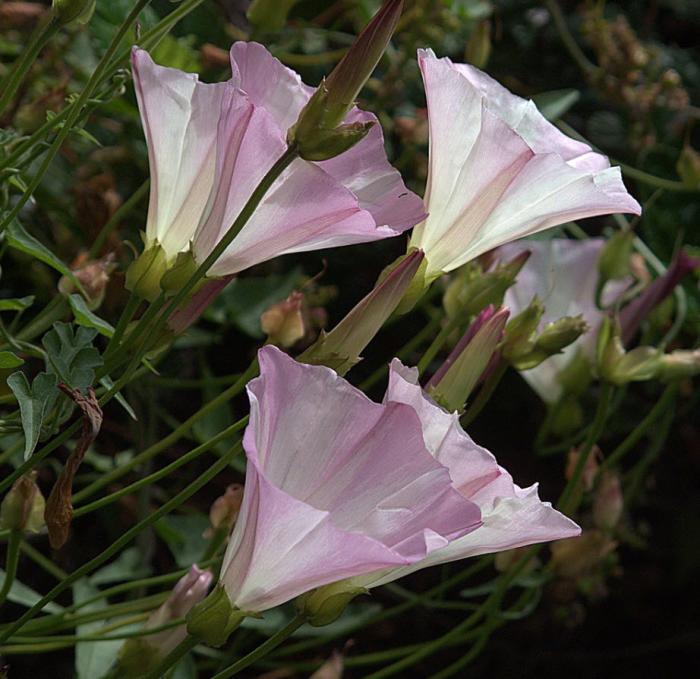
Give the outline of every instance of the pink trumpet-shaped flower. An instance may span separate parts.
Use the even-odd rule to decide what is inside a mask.
[[[588,332],[557,354],[551,356],[534,368],[522,372],[523,377],[545,402],[556,402],[563,391],[558,377],[579,353],[589,360],[594,358],[596,337],[605,313],[596,306],[596,292],[599,276],[597,263],[606,240],[598,238],[585,240],[553,239],[545,241],[527,240],[506,245],[498,249],[498,256],[505,261],[525,251],[530,251],[530,257],[519,274],[515,285],[509,288],[505,296],[504,303],[515,316],[529,306],[536,295],[546,309],[539,324],[541,329],[549,323],[565,316],[582,316],[589,328]],[[605,306],[612,304],[629,284],[629,280],[607,282],[603,292],[602,302]]]
[[[401,403],[376,404],[328,368],[298,363],[271,345],[259,352],[261,376],[247,385],[252,414],[244,439],[248,463],[243,503],[222,564],[221,582],[232,604],[243,612],[261,612],[323,585],[392,567],[407,566],[481,526],[479,508],[454,489],[448,470],[426,450],[418,416],[412,407]]]
[[[132,59],[136,90],[148,146],[152,182],[146,235],[147,245],[160,244],[168,261],[191,248],[197,264],[205,259],[234,222],[261,179],[286,150],[286,134],[313,91],[259,44],[238,42],[231,47],[232,79],[225,83],[203,84],[196,75],[156,65],[145,51],[134,48]],[[386,160],[381,129],[378,122],[364,139],[347,152],[329,161],[312,163],[297,159],[273,184],[253,216],[209,272],[210,277],[230,275],[278,255],[370,241],[400,234],[426,216],[421,199],[406,189],[399,175]],[[372,114],[352,109],[345,122],[377,122]]]
[[[420,50],[418,56],[427,95],[430,133],[430,165],[425,199],[429,217],[414,229],[410,245],[424,249],[428,263],[426,278],[428,282],[441,273],[452,270],[499,245],[571,220],[616,212],[640,213],[641,207],[627,192],[622,182],[619,168],[611,168],[607,159],[585,144],[567,137],[544,118],[533,103],[514,95],[484,73],[469,65],[455,64],[446,58],[438,59],[431,50]]]
[[[498,552],[542,542],[571,537],[580,534],[580,528],[572,521],[538,498],[537,484],[524,489],[514,484],[511,475],[501,467],[489,451],[475,443],[461,427],[457,413],[448,413],[425,394],[418,383],[418,371],[402,365],[397,358],[391,364],[389,384],[384,404],[404,404],[410,406],[420,419],[425,445],[436,460],[449,470],[453,486],[465,499],[479,506],[483,523],[477,529],[428,554],[423,560],[410,565],[351,580],[353,586],[371,588],[397,579],[417,570],[432,566],[482,554]]]

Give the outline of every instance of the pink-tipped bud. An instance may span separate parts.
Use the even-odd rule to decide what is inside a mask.
[[[40,531],[45,524],[44,519],[45,500],[35,481],[37,471],[33,471],[19,478],[10,489],[0,505],[0,528],[5,529],[36,533]]]
[[[359,361],[362,352],[396,309],[413,280],[424,259],[424,253],[419,250],[414,250],[407,255],[387,273],[382,275],[372,291],[355,306],[339,324],[328,333],[322,333],[319,339],[297,359],[301,362],[326,365],[332,368],[342,375]]]
[[[205,533],[205,537],[212,537],[219,529],[229,532],[237,520],[242,502],[243,494],[243,487],[239,484],[231,484],[226,489],[223,495],[216,499],[212,505],[209,512],[210,526]]]
[[[437,402],[450,411],[460,411],[476,386],[490,363],[503,336],[504,329],[510,312],[504,308],[494,311],[493,307],[487,307],[475,320],[441,367],[426,386],[427,391]]]
[[[260,315],[260,323],[262,330],[268,337],[268,342],[279,347],[288,348],[293,346],[305,336],[308,328],[305,320],[304,307],[304,295],[300,292],[294,291],[286,299],[273,305]]]

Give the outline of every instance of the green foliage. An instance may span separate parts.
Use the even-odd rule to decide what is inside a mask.
[[[51,331],[44,336],[42,343],[47,354],[47,369],[49,373],[55,375],[58,380],[75,390],[83,392],[95,382],[95,369],[103,364],[98,350],[92,344],[98,332],[94,329],[82,327],[75,328],[71,325],[66,323],[56,323]]]

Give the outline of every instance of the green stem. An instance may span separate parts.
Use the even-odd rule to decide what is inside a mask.
[[[198,640],[194,637],[188,635],[180,644],[163,659],[156,669],[143,676],[143,679],[162,679],[168,676],[168,672],[198,644]]]
[[[598,474],[606,470],[619,464],[621,460],[641,439],[661,416],[675,399],[679,386],[675,381],[668,385],[657,402],[644,418],[612,453],[603,460],[598,470]]]
[[[0,84],[0,116],[7,106],[13,99],[26,74],[36,59],[39,53],[60,27],[53,12],[49,12],[42,20],[30,38],[29,43],[10,71]]]
[[[133,23],[137,20],[139,14],[152,0],[137,0],[133,8],[120,27],[86,85],[78,97],[69,115],[53,141],[42,163],[23,194],[0,224],[0,233],[16,218],[26,203],[36,190],[63,143],[71,131],[80,114],[81,110],[100,83],[106,71],[110,61],[120,46],[123,39]]]
[[[574,61],[586,75],[592,75],[601,69],[590,61],[583,52],[569,30],[566,20],[556,0],[543,0],[552,17],[560,37],[566,49]]]
[[[271,187],[284,171],[298,156],[298,150],[293,146],[289,146],[260,181],[229,229],[189,279],[169,301],[162,311],[162,301],[157,300],[151,306],[127,339],[127,344],[135,344],[148,329],[153,337],[158,337],[157,326],[167,320],[206,275],[211,268],[219,259],[247,223]],[[145,342],[140,353],[148,352],[149,343]],[[158,318],[155,328],[149,328],[150,323]]]
[[[68,310],[69,306],[64,296],[59,294],[52,299],[37,316],[16,334],[15,339],[21,341],[30,341],[42,334],[52,326],[55,322],[60,320],[64,317]]]
[[[0,642],[5,641],[19,630],[49,603],[79,579],[104,563],[127,545],[146,528],[150,526],[184,502],[205,485],[221,471],[227,467],[235,447],[229,453],[221,458],[196,480],[150,515],[127,531],[100,554],[70,574],[67,578],[57,585],[29,609],[14,623],[0,634]]]
[[[440,331],[433,341],[426,350],[419,362],[417,368],[420,375],[423,375],[443,346],[449,337],[465,320],[460,314],[456,314],[454,318],[450,319]]]
[[[7,545],[6,565],[4,582],[0,591],[0,608],[3,605],[9,593],[16,576],[19,559],[20,549],[23,537],[21,530],[16,529],[11,531]]]
[[[110,339],[104,355],[105,362],[115,350],[118,349],[122,338],[128,326],[143,300],[133,293],[129,298],[127,303],[119,319],[113,335]]]
[[[300,627],[305,624],[306,620],[305,616],[298,614],[284,627],[251,652],[230,666],[221,671],[212,677],[212,679],[228,679],[263,658],[292,635]]]
[[[613,385],[605,383],[601,385],[597,409],[590,429],[582,446],[578,451],[576,465],[572,474],[556,505],[562,513],[569,514],[574,510],[580,500],[580,481],[585,469],[587,461],[595,445],[602,433],[608,417],[610,404],[614,389]]]
[[[148,191],[150,186],[150,179],[146,179],[141,185],[114,213],[104,225],[95,239],[89,251],[89,257],[93,258],[98,256],[102,250],[107,239],[116,226],[133,210],[144,197]]]
[[[130,471],[153,458],[159,453],[169,447],[189,432],[196,422],[202,419],[238,394],[257,371],[257,362],[255,359],[234,385],[209,402],[167,436],[127,462],[96,480],[73,496],[73,502],[77,504]],[[242,419],[238,424],[243,423]]]
[[[60,581],[66,577],[67,577],[67,573],[57,566],[47,558],[38,550],[33,547],[29,542],[23,541],[21,545],[21,550],[33,561],[56,579]]]
[[[73,517],[77,518],[102,508],[116,501],[122,497],[132,494],[144,487],[152,484],[167,476],[180,467],[194,460],[245,426],[245,421],[240,421],[221,432],[205,443],[195,448],[160,470],[149,475],[113,493],[93,502],[78,508],[74,512]],[[238,443],[235,448],[236,452],[240,451],[241,447]]]

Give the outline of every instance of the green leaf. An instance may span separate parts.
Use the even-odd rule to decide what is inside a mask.
[[[92,312],[88,307],[83,296],[78,294],[71,294],[69,297],[69,302],[76,321],[79,325],[97,330],[101,334],[109,338],[113,337],[114,331],[114,327],[110,324]]]
[[[72,388],[83,392],[94,383],[95,376],[95,368],[101,366],[103,362],[98,350],[92,346],[92,342],[98,332],[93,328],[78,327],[77,332],[71,324],[61,322],[57,322],[49,332],[44,335],[42,342],[47,354],[47,371],[56,375],[59,380]]]
[[[30,307],[33,304],[35,297],[32,295],[21,298],[12,298],[0,299],[0,311],[23,311]]]
[[[18,367],[24,364],[24,360],[17,356],[13,353],[8,351],[0,351],[0,369],[10,369]]]
[[[75,647],[75,665],[77,679],[103,679],[114,665],[124,640],[115,640],[113,641],[97,641],[77,643]],[[99,594],[99,590],[86,578],[82,578],[73,584],[73,597],[74,603],[79,603]],[[77,626],[77,635],[84,636],[98,632],[106,625],[104,620],[95,621]],[[107,604],[107,599],[99,599],[81,608],[81,612],[87,613],[103,609]],[[119,628],[119,632],[127,632],[135,630],[139,625],[129,625]]]
[[[544,117],[551,121],[561,118],[569,109],[577,103],[580,98],[580,91],[573,89],[562,89],[541,93],[534,96],[533,100]]]
[[[86,294],[84,289],[78,280],[67,265],[63,262],[39,241],[27,232],[24,228],[17,220],[13,220],[8,226],[6,232],[6,240],[8,245],[29,255],[41,261],[67,277],[75,286],[79,290],[84,294]]]
[[[202,514],[183,516],[165,516],[155,524],[155,530],[171,551],[178,566],[187,567],[199,560],[205,552],[208,542],[203,536],[204,531],[209,527],[209,518]]]
[[[41,435],[42,424],[55,403],[59,393],[57,389],[57,379],[55,375],[43,372],[37,375],[30,387],[30,385],[25,374],[21,372],[15,372],[7,378],[7,383],[17,399],[20,410],[20,415],[25,437],[24,460],[28,459],[34,451]]]
[[[29,608],[35,605],[42,597],[32,589],[16,579],[13,582],[7,597],[9,601]],[[59,614],[63,612],[64,608],[53,602],[49,602],[42,610],[52,614]],[[0,582],[4,582],[5,576],[5,571],[0,568]]]

